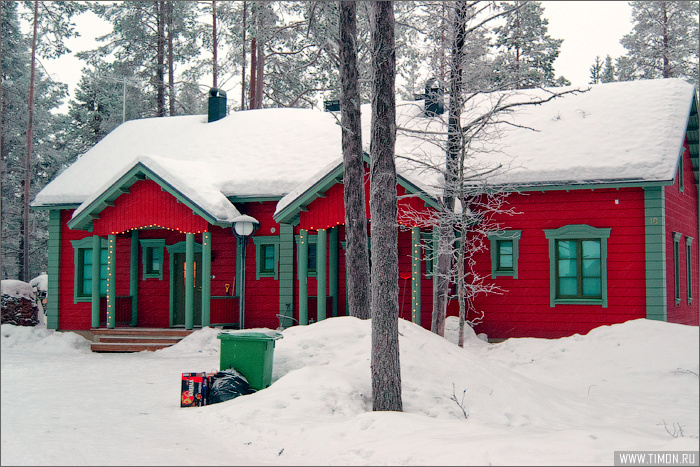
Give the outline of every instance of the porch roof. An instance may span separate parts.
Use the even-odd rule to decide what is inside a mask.
[[[97,190],[77,208],[68,224],[70,228],[83,230],[88,228],[93,220],[106,208],[111,206],[118,197],[127,192],[130,187],[139,180],[149,179],[157,183],[162,189],[175,197],[177,201],[184,204],[199,216],[211,224],[226,227],[231,226],[231,220],[240,214],[234,205],[218,190],[205,183],[193,183],[192,179],[197,177],[196,167],[189,164],[168,165],[168,161],[152,156],[142,156],[129,163],[101,188]]]

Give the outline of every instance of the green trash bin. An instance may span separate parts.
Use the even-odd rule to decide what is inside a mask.
[[[221,341],[220,360],[220,370],[223,371],[232,368],[242,374],[248,381],[250,388],[257,390],[269,387],[271,383],[273,360],[273,353],[276,340],[283,337],[281,333],[272,330],[254,331],[240,331],[220,332],[217,337]]]

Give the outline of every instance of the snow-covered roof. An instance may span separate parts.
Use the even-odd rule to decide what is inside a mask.
[[[335,169],[342,154],[340,128],[336,114],[307,109],[265,109],[235,112],[218,121],[207,123],[206,115],[154,118],[130,121],[119,126],[45,187],[35,198],[33,206],[89,204],[123,173],[140,161],[216,218],[224,221],[239,214],[225,197],[263,196],[284,198],[277,207],[278,212],[309,189],[329,171]],[[518,185],[570,185],[592,183],[624,183],[666,182],[673,179],[684,139],[695,88],[678,78],[592,85],[589,91],[566,95],[543,104],[519,107],[499,116],[502,123],[488,127],[489,133],[471,148],[480,168],[501,166],[490,182]],[[422,101],[397,104],[397,173],[433,197],[441,191],[440,174],[410,159],[427,158],[439,165],[444,158],[442,143],[420,135],[417,131],[429,130],[433,137],[444,140],[445,127],[441,117],[425,118]],[[479,95],[465,104],[463,123],[479,115],[503,94]],[[369,154],[371,110],[366,104],[362,107],[363,147]],[[527,101],[548,95],[544,90],[528,90],[508,94],[509,101]]]

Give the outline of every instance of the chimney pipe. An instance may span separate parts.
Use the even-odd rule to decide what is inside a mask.
[[[424,112],[426,116],[433,117],[444,113],[445,109],[443,97],[443,91],[440,87],[437,79],[433,78],[426,81],[425,90],[425,95]]]
[[[212,122],[224,118],[226,115],[227,101],[226,92],[217,88],[211,88],[209,92],[208,105],[208,122]]]

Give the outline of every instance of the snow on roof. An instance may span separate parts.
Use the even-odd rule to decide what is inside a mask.
[[[225,196],[283,196],[316,172],[326,159],[336,158],[341,154],[340,129],[332,114],[308,109],[265,109],[235,112],[218,121],[207,123],[207,117],[202,115],[155,118],[128,121],[115,129],[39,192],[32,204],[36,206],[60,204],[81,204],[90,198],[97,196],[118,173],[122,173],[136,161],[150,159],[152,168],[157,171],[168,170],[170,174],[189,186],[190,191],[216,190]]]
[[[502,167],[489,177],[489,183],[517,185],[567,185],[585,183],[599,183],[669,181],[673,179],[684,140],[691,104],[694,98],[694,86],[679,79],[665,79],[602,84],[590,86],[590,90],[561,96],[543,104],[514,107],[510,112],[497,115],[498,124],[489,126],[471,148],[475,172]],[[415,158],[424,158],[439,166],[444,165],[445,124],[439,118],[427,119],[420,116],[420,105],[405,105],[397,107],[397,155],[410,154]],[[465,104],[462,116],[463,125],[485,114],[502,97],[508,102],[531,102],[548,97],[551,91],[560,92],[577,88],[558,88],[549,90],[536,89],[479,95]],[[420,172],[422,165],[406,161],[403,170],[435,188],[440,189],[441,177]],[[435,136],[431,142],[401,128],[442,133],[442,137]],[[369,149],[369,141],[363,141],[364,146]]]
[[[264,109],[235,112],[218,121],[207,123],[206,116],[188,116],[144,119],[125,122],[82,156],[37,195],[32,205],[79,204],[98,196],[115,176],[134,164],[136,160],[147,161],[158,174],[175,181],[184,193],[198,198],[226,219],[233,214],[222,198],[226,196],[286,196],[284,206],[309,189],[329,171],[334,169],[342,153],[340,128],[334,114],[310,109]],[[684,139],[690,107],[694,96],[694,87],[678,78],[591,85],[589,91],[563,96],[543,104],[520,107],[500,116],[504,122],[490,127],[488,137],[472,148],[480,169],[502,166],[489,182],[523,185],[669,181],[673,179]],[[440,173],[412,160],[426,157],[439,165],[444,164],[444,125],[440,118],[424,118],[422,101],[397,104],[397,173],[433,196],[441,190]],[[503,94],[490,94],[465,104],[462,122],[467,122]],[[371,112],[368,104],[362,107],[363,148],[369,154]],[[508,99],[524,101],[547,95],[543,90],[524,90],[508,94]],[[432,130],[439,141],[431,141],[417,134],[416,130]]]
[[[117,182],[136,166],[140,164],[157,174],[166,182],[191,201],[220,222],[230,222],[240,214],[236,208],[211,181],[216,174],[210,172],[210,166],[202,165],[197,161],[177,160],[156,156],[138,156],[118,172],[100,188],[92,193],[74,212],[71,217],[75,218],[99,198],[101,194]]]

